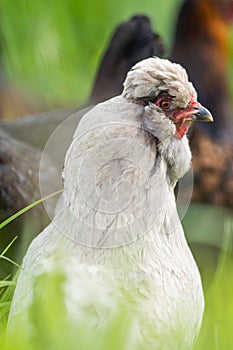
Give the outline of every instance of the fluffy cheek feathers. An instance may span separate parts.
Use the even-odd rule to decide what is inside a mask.
[[[143,115],[143,123],[146,129],[157,138],[160,142],[165,143],[170,142],[170,138],[172,138],[176,133],[176,128],[174,124],[164,113],[162,113],[160,109],[155,105],[151,103],[150,105],[145,107],[145,111]]]
[[[169,145],[167,147],[163,147],[163,145],[160,145],[161,149],[160,150],[164,157],[167,163],[167,171],[170,178],[172,184],[175,185],[178,179],[179,179],[184,176],[186,172],[190,169],[191,163],[191,158],[192,158],[188,140],[185,134],[184,136],[181,140],[177,138],[172,138],[170,141]]]
[[[169,176],[173,184],[180,178],[189,170],[191,162],[191,152],[189,146],[188,140],[185,134],[184,126],[179,130],[180,135],[179,135],[176,127],[172,121],[164,114],[160,112],[156,106],[152,104],[148,105],[150,106],[145,107],[145,111],[143,115],[143,123],[145,128],[159,140],[159,145],[158,145],[160,153],[165,159],[167,163],[167,167]]]

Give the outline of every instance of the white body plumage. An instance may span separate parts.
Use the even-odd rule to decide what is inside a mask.
[[[187,244],[177,212],[173,190],[176,182],[190,167],[191,155],[186,135],[180,139],[175,137],[176,127],[151,102],[146,106],[136,103],[127,97],[127,85],[124,94],[96,106],[83,117],[75,133],[72,144],[67,152],[63,174],[64,182],[64,192],[58,203],[54,220],[32,243],[24,259],[22,270],[19,277],[10,314],[10,322],[17,318],[17,314],[27,318],[26,310],[33,299],[33,283],[36,277],[46,272],[52,272],[55,266],[64,271],[66,278],[64,285],[67,309],[72,319],[83,319],[87,305],[96,311],[95,316],[90,322],[100,328],[113,317],[119,304],[126,304],[125,293],[131,293],[134,303],[128,307],[134,320],[135,331],[134,340],[156,344],[157,339],[163,339],[164,349],[177,348],[179,341],[179,349],[191,346],[201,326],[204,303],[201,281],[197,267]],[[182,77],[187,85],[187,77]],[[190,83],[189,89],[194,90]]]

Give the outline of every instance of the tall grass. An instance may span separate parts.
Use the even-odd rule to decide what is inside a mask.
[[[206,305],[202,329],[199,339],[196,346],[196,349],[208,349],[225,350],[233,348],[233,335],[232,331],[233,309],[233,300],[232,296],[233,286],[233,258],[232,254],[233,242],[233,222],[226,222],[223,243],[222,250],[218,262],[217,268],[213,279],[205,295]]]

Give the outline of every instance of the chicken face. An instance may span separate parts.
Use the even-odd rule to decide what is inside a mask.
[[[212,115],[208,110],[195,100],[193,94],[190,95],[190,100],[185,108],[181,108],[178,106],[176,106],[175,96],[171,96],[168,92],[161,92],[156,98],[154,102],[156,106],[158,106],[165,115],[175,124],[176,128],[176,137],[180,139],[185,135],[189,127],[193,121],[207,121],[205,122],[213,121]]]
[[[174,136],[180,139],[185,135],[189,127],[193,121],[213,121],[212,114],[197,101],[197,93],[193,86],[189,81],[186,71],[178,64],[175,64],[167,60],[160,59],[153,57],[140,62],[133,67],[127,76],[124,86],[123,96],[130,100],[143,105],[148,106],[153,110],[154,118],[151,113],[149,131],[153,130],[152,122],[156,120],[156,124],[164,122],[164,115],[166,118],[168,126],[170,121],[175,127]],[[153,134],[160,139],[158,132]],[[148,117],[145,125],[147,128],[148,122]]]

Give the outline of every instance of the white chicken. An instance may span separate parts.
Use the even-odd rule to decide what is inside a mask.
[[[125,81],[122,95],[113,98],[96,106],[85,115],[78,126],[66,155],[63,173],[64,191],[57,205],[55,217],[51,223],[31,244],[26,254],[16,287],[10,314],[10,324],[28,317],[28,309],[34,298],[33,285],[37,276],[60,269],[65,274],[64,290],[68,316],[75,321],[83,318],[87,309],[94,309],[90,322],[91,326],[100,329],[112,319],[119,305],[127,307],[133,320],[133,338],[135,342],[156,346],[162,340],[164,349],[181,348],[187,349],[192,344],[200,329],[204,305],[202,286],[198,269],[187,244],[177,212],[173,188],[177,182],[190,168],[191,154],[186,133],[190,124],[195,120],[212,121],[211,113],[198,103],[195,89],[188,79],[186,72],[182,67],[167,60],[154,57],[141,61],[130,70]],[[130,295],[131,303],[129,303],[126,295]]]

